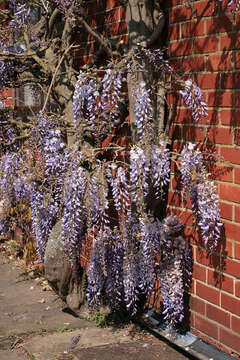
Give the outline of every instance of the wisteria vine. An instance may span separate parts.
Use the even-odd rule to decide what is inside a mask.
[[[107,304],[113,309],[123,306],[133,315],[137,313],[141,299],[150,295],[154,289],[156,278],[160,278],[165,320],[170,327],[183,320],[184,312],[183,298],[185,289],[190,286],[191,271],[191,248],[184,238],[182,224],[177,216],[170,216],[164,219],[157,217],[151,205],[157,199],[162,205],[165,199],[164,192],[170,181],[170,171],[171,153],[167,136],[156,139],[157,125],[154,119],[152,87],[141,77],[136,79],[136,85],[131,89],[135,98],[134,111],[136,120],[137,138],[132,146],[118,146],[111,143],[107,150],[112,152],[110,158],[105,149],[82,146],[85,142],[84,134],[88,130],[97,144],[103,127],[112,130],[119,115],[119,103],[124,96],[123,79],[134,77],[139,56],[146,60],[137,68],[141,72],[149,71],[165,72],[174,76],[173,70],[164,58],[163,51],[146,49],[142,47],[131,52],[121,64],[112,63],[106,67],[104,76],[100,78],[93,72],[80,71],[73,96],[73,108],[74,128],[77,144],[71,148],[66,145],[66,131],[61,118],[56,114],[40,113],[36,116],[31,137],[24,148],[31,147],[31,152],[19,152],[21,144],[15,149],[11,148],[1,157],[0,168],[2,175],[1,184],[1,204],[7,207],[20,198],[26,198],[31,204],[32,231],[36,239],[39,258],[43,260],[49,234],[57,221],[61,221],[62,231],[62,244],[68,259],[73,267],[80,261],[83,240],[93,239],[92,254],[89,260],[87,298],[90,307],[98,307],[102,304]],[[187,195],[189,191],[193,209],[193,213],[197,220],[205,245],[212,250],[216,247],[220,234],[221,224],[216,187],[209,178],[203,164],[202,153],[192,144],[187,144],[179,155],[181,161],[180,168],[183,190]],[[191,110],[196,122],[206,115],[207,107],[199,88],[190,79],[182,83],[181,95]],[[6,231],[6,218],[1,218],[1,232]],[[7,133],[1,136],[14,138],[15,134],[9,128]],[[19,154],[28,158],[28,171],[23,157],[18,159]],[[61,6],[70,7],[69,1],[61,1]],[[122,160],[121,153],[127,154],[127,161]],[[160,257],[160,266],[155,264]]]

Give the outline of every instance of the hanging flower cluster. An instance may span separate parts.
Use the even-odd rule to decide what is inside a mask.
[[[0,57],[0,91],[2,88],[3,90],[6,85],[8,80],[8,76],[5,62],[2,61]]]
[[[192,80],[193,79],[189,79],[185,81],[185,86],[184,90],[180,90],[179,92],[183,98],[185,103],[190,109],[192,113],[193,118],[197,124],[202,117],[207,117],[207,106],[202,94],[201,90],[199,88]]]
[[[174,324],[183,320],[184,312],[183,297],[188,283],[184,283],[186,276],[184,276],[186,262],[188,271],[187,278],[191,278],[191,264],[192,258],[187,245],[183,237],[183,226],[177,216],[170,216],[165,219],[161,228],[161,260],[159,272],[160,284],[164,310],[163,312],[165,321],[171,330]]]
[[[213,181],[210,181],[203,165],[203,160],[200,151],[196,150],[194,144],[188,144],[183,149],[181,153],[181,174],[184,191],[189,191],[192,204],[193,212],[197,219],[198,225],[200,227],[202,236],[206,246],[211,249],[216,248],[220,236],[222,224],[220,217],[219,205],[217,191],[216,187]]]
[[[9,3],[9,7],[12,11],[13,12],[12,19],[9,24],[8,27],[17,28],[22,28],[26,22],[30,15],[30,7],[25,3],[21,1],[17,0],[10,0]]]

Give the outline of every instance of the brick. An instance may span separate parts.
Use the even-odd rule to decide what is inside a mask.
[[[226,89],[235,89],[240,88],[240,74],[237,72],[233,72],[235,73],[225,73],[221,74],[221,88]]]
[[[181,67],[183,72],[199,72],[204,70],[204,57],[202,56],[190,56],[192,57],[184,58],[182,64],[182,66]]]
[[[228,147],[221,147],[220,153],[222,157],[223,156],[225,160],[230,161],[231,163],[240,165],[240,158],[239,149]]]
[[[226,273],[236,277],[236,278],[240,278],[240,262],[232,259],[226,258],[224,261],[224,272],[226,272]]]
[[[218,329],[217,325],[214,324],[206,319],[201,317],[197,315],[195,317],[195,327],[202,332],[216,339],[218,338]]]
[[[235,244],[234,246],[234,250],[235,258],[239,260],[240,260],[240,244]]]
[[[233,69],[233,63],[232,54],[230,53],[224,53],[220,55],[216,54],[217,55],[213,54],[207,57],[206,64],[206,71],[228,71]]]
[[[235,316],[232,316],[232,330],[240,334],[240,318]]]
[[[221,342],[239,353],[240,351],[240,336],[237,335],[232,333],[232,331],[228,331],[224,329],[220,328],[220,342]]]
[[[239,118],[240,114],[240,110],[222,110],[221,113],[221,124],[224,125],[238,126]]]
[[[180,35],[180,25],[178,24],[173,24],[175,25],[171,25],[169,26],[168,35],[168,39],[173,40],[179,39]]]
[[[194,5],[193,12],[194,17],[201,17],[201,18],[213,15],[214,11],[214,4],[211,2],[210,4],[209,1],[197,1],[193,3],[195,4]]]
[[[208,133],[208,141],[213,143],[216,144],[232,145],[233,143],[233,134],[231,131],[231,129],[225,128],[217,128],[211,127]]]
[[[216,254],[211,254],[205,251],[198,248],[196,248],[196,261],[200,264],[210,267],[219,268],[220,266],[220,256]]]
[[[224,274],[208,269],[208,282],[209,284],[232,294],[233,294],[234,286],[233,279],[230,277]]]
[[[193,37],[200,36],[204,35],[204,22],[186,22],[188,23],[181,24],[181,36],[182,38],[189,37]]]
[[[220,85],[220,80],[219,75],[215,74],[200,74],[197,76],[197,80],[198,86],[202,89],[218,89]]]
[[[119,6],[119,1],[117,0],[106,0],[105,10],[106,8],[106,10],[110,10],[114,8]]]
[[[172,192],[170,190],[168,194],[169,200],[169,205],[179,207],[181,206],[181,194],[176,192]]]
[[[204,282],[206,282],[207,275],[206,272],[206,268],[195,263],[194,262],[193,269],[193,277]]]
[[[191,296],[190,299],[190,308],[191,310],[203,315],[207,314],[206,313],[206,302],[202,300],[197,297],[193,296]]]
[[[240,206],[238,205],[237,205],[233,208],[235,208],[235,214],[234,219],[236,222],[240,222]]]
[[[225,219],[232,220],[233,212],[233,207],[232,205],[221,202],[219,203],[220,207],[220,211],[221,217]]]
[[[240,107],[240,91],[235,91],[235,104],[233,104],[237,107]]]
[[[240,280],[235,280],[235,296],[240,297]]]
[[[208,98],[207,102],[208,106],[219,107],[232,107],[234,102],[232,92],[228,91],[215,91],[213,92],[209,92],[208,94]],[[207,71],[212,71],[208,69]]]
[[[228,312],[224,311],[217,307],[210,304],[206,304],[206,316],[210,319],[215,321],[221,324],[226,327],[230,327],[230,315]]]
[[[191,19],[192,15],[192,10],[191,6],[189,6],[185,5],[184,7],[180,7],[172,9],[172,10],[169,17],[170,21],[171,24],[184,21]]]
[[[205,37],[203,38],[196,38],[194,41],[193,45],[194,49],[194,53],[198,53],[203,54],[211,52],[214,52],[218,51],[219,47],[219,41],[218,37],[214,36]]]
[[[226,239],[224,246],[224,256],[233,257],[233,243],[231,241],[227,240]]]
[[[217,167],[213,169],[212,172],[211,172],[214,178],[214,179],[226,182],[233,182],[233,168],[226,166],[215,166]]]
[[[166,2],[164,3],[166,7],[166,8],[170,8],[172,9],[174,7],[182,4],[182,0],[166,0]]]
[[[192,53],[192,40],[181,40],[183,41],[179,41],[170,43],[170,50],[169,50],[172,57],[175,56],[191,55]]]
[[[240,316],[240,299],[238,299],[230,295],[223,293],[221,295],[221,307],[227,310],[228,310],[234,314]]]
[[[238,224],[230,223],[226,223],[228,222],[224,223],[225,233],[226,237],[230,239],[234,240],[238,242],[240,242],[240,226],[236,225]]]
[[[107,12],[106,11],[104,22],[106,24],[117,22],[120,20],[120,14],[119,9],[114,9],[114,10]]]
[[[214,304],[219,305],[220,300],[219,291],[211,287],[198,282],[197,280],[196,285],[196,295]]]
[[[240,129],[234,129],[234,137],[233,142],[234,140],[234,145],[240,146]]]
[[[224,184],[220,184],[220,198],[223,200],[231,201],[232,202],[237,202],[238,204],[240,197],[240,186],[236,185]],[[240,228],[239,229],[240,231]]]
[[[210,110],[209,108],[208,113],[208,119],[207,117],[208,124],[214,125],[219,123],[219,112],[216,110]]]
[[[236,184],[240,184],[240,168],[235,168],[234,171],[235,172],[234,181]]]
[[[227,16],[218,16],[220,17],[209,18],[211,19],[206,19],[206,33],[209,34],[216,34],[224,32],[228,32],[232,30],[233,23],[231,18]]]
[[[236,53],[235,54],[235,67],[236,69],[240,69],[240,53],[238,52]]]
[[[193,142],[195,141],[199,141],[201,142],[203,141],[205,137],[205,133],[203,128],[196,127],[192,126],[184,126],[183,129],[183,135],[185,140]]]
[[[234,49],[239,50],[240,45],[240,41],[239,36],[238,34],[228,34],[230,35],[225,35],[221,36],[220,41],[220,51],[225,51],[236,50]]]

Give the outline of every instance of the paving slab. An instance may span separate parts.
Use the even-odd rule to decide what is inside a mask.
[[[25,280],[20,274],[24,271],[18,268],[0,256],[0,342],[2,337],[8,337],[12,335],[21,335],[27,333],[31,333],[53,331],[67,327],[71,329],[94,326],[94,324],[87,321],[71,315],[62,311],[63,303],[53,291],[42,291],[42,287],[38,285],[35,280]]]
[[[0,254],[0,360],[116,360],[152,360],[156,359],[167,360],[183,360],[188,358],[170,347],[165,343],[148,334],[133,324],[122,327],[111,327],[99,328],[93,323],[62,311],[63,303],[53,291],[42,291],[42,287],[38,285],[35,280],[22,276],[24,270]]]

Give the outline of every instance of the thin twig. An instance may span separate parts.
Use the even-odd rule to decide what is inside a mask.
[[[54,84],[55,79],[58,71],[62,63],[62,60],[63,62],[65,56],[68,52],[73,46],[73,44],[71,45],[66,49],[59,62],[57,66],[51,81],[48,91],[45,101],[45,102],[42,109],[42,113],[44,112],[50,95],[50,93]]]

